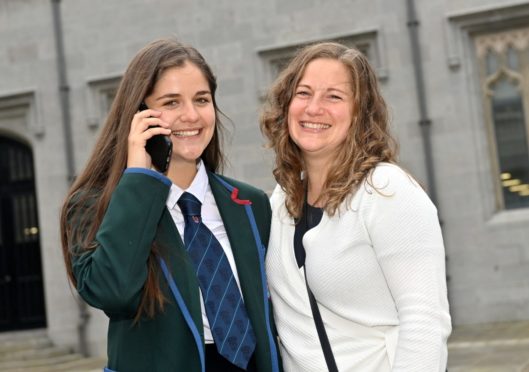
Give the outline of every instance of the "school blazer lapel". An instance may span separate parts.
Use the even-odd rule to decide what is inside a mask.
[[[185,249],[185,247],[168,209],[166,208],[163,213],[157,236],[157,241],[161,246],[160,248],[162,255],[165,259],[176,285],[193,320],[203,339],[203,327],[200,300],[199,284],[195,274],[194,267]],[[174,298],[171,294],[169,298]]]
[[[250,317],[252,319],[252,314],[262,313],[263,306],[262,295],[263,291],[260,276],[259,251],[254,238],[249,220],[245,210],[245,206],[238,204],[232,200],[230,191],[217,180],[214,175],[208,172],[209,182],[230,242],[237,268],[238,275],[244,300]]]

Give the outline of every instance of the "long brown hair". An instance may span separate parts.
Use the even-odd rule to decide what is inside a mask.
[[[150,43],[140,50],[130,63],[121,81],[104,126],[86,166],[71,187],[63,205],[60,219],[61,237],[63,254],[69,279],[75,287],[77,283],[72,271],[72,256],[97,247],[94,238],[103,218],[111,196],[126,166],[127,158],[127,139],[132,119],[144,98],[151,94],[155,85],[165,70],[174,67],[182,67],[186,62],[191,63],[200,69],[207,81],[211,92],[216,115],[215,127],[213,137],[201,156],[206,168],[211,171],[221,170],[224,165],[222,146],[223,125],[218,117],[222,114],[216,105],[215,92],[217,87],[216,78],[203,57],[196,49],[172,39],[162,39]],[[156,256],[160,254],[158,245],[153,243],[147,264],[148,274],[141,300],[136,316],[137,321],[141,315],[154,316],[158,309],[163,310],[164,298],[158,282],[159,271]]]
[[[289,135],[287,119],[289,107],[297,86],[303,75],[308,64],[313,60],[322,58],[338,60],[346,67],[350,74],[353,97],[353,121],[347,137],[330,167],[322,192],[317,200],[325,200],[325,210],[330,216],[334,215],[342,202],[355,191],[360,183],[379,162],[396,162],[397,145],[389,133],[388,113],[385,102],[379,90],[376,75],[365,56],[357,50],[337,43],[326,42],[307,46],[299,51],[275,81],[267,95],[267,100],[260,117],[261,130],[268,140],[268,145],[275,151],[276,157],[273,175],[286,194],[286,208],[293,219],[301,216],[307,181],[300,176],[305,167],[300,149],[292,140]]]

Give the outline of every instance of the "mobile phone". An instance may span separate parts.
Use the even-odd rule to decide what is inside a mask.
[[[156,135],[147,140],[145,148],[151,157],[152,163],[155,168],[159,171],[163,173],[167,171],[169,164],[171,156],[172,150],[172,142],[169,136],[162,135]],[[143,102],[139,105],[139,110],[142,111],[148,109],[147,105]],[[154,127],[150,126],[149,128]]]

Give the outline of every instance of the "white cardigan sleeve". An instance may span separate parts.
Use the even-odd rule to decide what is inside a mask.
[[[364,223],[369,234],[377,257],[394,300],[399,319],[399,336],[392,371],[414,371],[445,372],[447,358],[447,339],[451,331],[451,323],[448,306],[445,271],[445,259],[443,241],[435,207],[421,187],[407,174],[395,165],[383,165],[377,167],[373,174],[372,183],[378,191],[370,189],[363,212]]]

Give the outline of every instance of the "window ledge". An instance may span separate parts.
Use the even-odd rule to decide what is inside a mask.
[[[487,227],[493,227],[502,226],[507,224],[511,225],[512,224],[526,224],[529,220],[529,208],[519,208],[521,209],[508,210],[500,211],[493,215],[491,219],[487,221]]]

